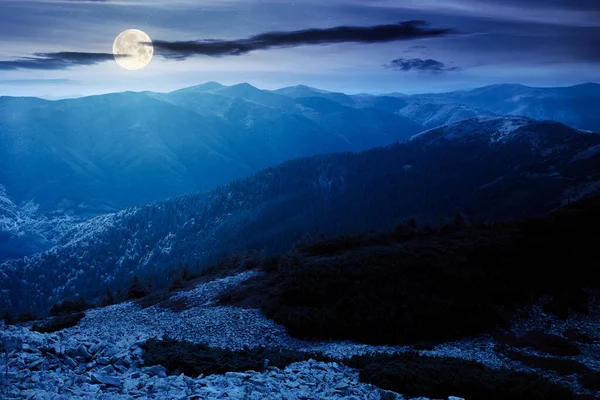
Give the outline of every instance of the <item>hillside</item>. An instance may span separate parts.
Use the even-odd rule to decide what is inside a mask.
[[[600,117],[597,112],[600,101],[600,84],[589,83],[570,87],[548,88],[538,88],[521,85],[500,84],[471,90],[437,94],[409,96],[409,99],[431,102],[435,101],[453,105],[460,104],[471,107],[488,110],[495,114],[506,115],[524,116],[541,120],[554,120],[576,128],[596,131],[600,131]],[[407,100],[403,95],[402,99]]]
[[[49,397],[64,396],[125,398],[215,398],[260,399],[275,395],[285,398],[423,399],[516,400],[583,400],[599,398],[600,298],[593,270],[585,264],[599,244],[594,228],[600,220],[600,196],[573,203],[545,217],[502,223],[471,223],[457,217],[436,229],[407,222],[390,231],[322,238],[299,244],[293,251],[270,258],[232,261],[200,276],[183,279],[180,286],[111,305],[74,312],[64,304],[54,309],[53,317],[8,327],[0,321],[0,340],[6,352],[0,363],[6,372],[2,394],[9,397]],[[569,265],[571,274],[564,274],[564,266]]]
[[[233,250],[262,250],[268,253],[285,250],[308,234],[323,233],[327,235],[358,232],[368,229],[389,229],[408,217],[415,217],[419,223],[437,223],[439,218],[461,212],[476,220],[501,220],[542,214],[598,190],[600,135],[575,130],[554,122],[540,122],[518,117],[490,117],[463,121],[419,134],[404,142],[359,153],[332,154],[291,161],[207,193],[184,196],[100,217],[81,225],[63,238],[54,250],[24,259],[7,262],[1,268],[2,305],[19,310],[29,307],[43,311],[54,301],[79,294],[93,299],[103,295],[108,287],[115,289],[127,286],[133,274],[140,274],[160,286],[179,262],[201,269],[218,261]]]
[[[165,94],[128,92],[57,101],[48,101],[32,98],[0,98],[0,183],[16,204],[32,203],[38,205],[40,217],[69,216],[79,220],[187,193],[208,190],[290,159],[332,152],[364,150],[373,147],[390,144],[419,132],[422,127],[401,116],[372,109],[356,109],[342,106],[337,103],[327,104],[294,100],[243,84],[227,87],[214,83]],[[44,250],[55,243],[32,239],[32,243],[24,243],[13,251],[0,251],[0,260],[30,254],[38,248]],[[26,232],[24,237],[54,236],[42,226]],[[1,233],[11,240],[19,240],[8,230]]]

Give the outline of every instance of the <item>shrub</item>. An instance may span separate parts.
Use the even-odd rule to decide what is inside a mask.
[[[86,300],[82,297],[75,299],[67,299],[61,302],[53,304],[49,312],[49,316],[65,316],[84,311],[93,307],[91,303],[86,302]]]
[[[506,336],[499,338],[502,341],[510,346],[522,348],[531,348],[543,352],[559,356],[571,356],[580,354],[580,350],[578,346],[559,336],[545,333],[541,331],[530,331],[520,337]]]
[[[559,319],[564,321],[568,319],[569,313],[569,307],[563,302],[558,301],[553,299],[548,302],[544,303],[542,308],[544,313],[551,314],[555,315]]]
[[[107,292],[101,301],[100,304],[101,307],[106,307],[112,305],[114,305],[116,301],[110,289],[108,289]]]
[[[507,354],[512,360],[520,362],[530,367],[553,371],[561,375],[579,374],[588,370],[588,367],[577,361],[553,357],[541,357],[534,355],[523,354],[523,353],[511,351]]]
[[[153,338],[148,340],[142,347],[145,351],[143,357],[145,365],[155,365],[159,364],[165,367],[170,374],[181,373],[194,378],[199,375],[222,374],[226,372],[261,371],[265,370],[265,360],[269,360],[268,365],[283,368],[292,363],[307,360],[311,358],[327,361],[328,359],[319,354],[312,354],[286,350],[275,350],[263,348],[257,348],[234,351],[216,348],[212,348],[202,344],[197,344],[169,339],[158,340]]]
[[[509,223],[483,224],[470,225],[460,217],[448,225],[451,229],[422,229],[413,235],[410,224],[402,225],[394,232],[323,238],[298,246],[294,251],[280,257],[276,264],[264,269],[268,277],[250,279],[240,286],[225,292],[219,300],[225,303],[246,304],[261,308],[268,317],[285,326],[291,335],[308,340],[350,340],[373,344],[412,344],[420,342],[453,340],[508,326],[516,311],[535,302],[542,296],[551,295],[565,318],[570,310],[585,311],[586,296],[583,288],[599,286],[593,271],[587,267],[591,249],[598,248],[598,237],[587,233],[591,222],[598,219],[596,208],[589,211],[582,202],[577,209],[572,207],[546,218]],[[578,354],[577,346],[546,337],[538,348],[556,355]],[[569,271],[547,267],[553,265],[570,265]]]
[[[40,315],[33,311],[24,311],[20,313],[19,313],[16,319],[16,322],[19,323],[34,321],[36,321],[42,319]]]
[[[183,311],[189,307],[189,300],[185,297],[179,297],[175,298],[171,298],[164,301],[157,305],[163,308],[168,309],[175,313],[178,313]]]
[[[10,310],[4,310],[0,316],[0,320],[2,320],[4,321],[6,325],[11,325],[15,323],[16,321],[16,319],[14,313]]]
[[[587,344],[591,344],[594,343],[594,338],[590,337],[588,334],[580,332],[578,329],[574,328],[568,328],[563,334],[563,336],[572,342],[578,342]]]
[[[587,389],[589,390],[596,391],[600,391],[600,371],[588,371],[583,377],[581,380],[582,385]]]
[[[149,288],[142,282],[139,276],[135,275],[133,278],[127,293],[128,299],[138,299],[148,295],[150,292]]]
[[[85,312],[79,312],[70,315],[54,317],[44,322],[39,324],[35,324],[32,328],[32,330],[42,333],[51,333],[55,332],[75,326],[85,315]]]
[[[141,297],[134,302],[139,305],[143,309],[149,308],[149,307],[157,305],[170,298],[172,294],[168,291],[164,290],[158,290]]]
[[[566,400],[575,399],[575,395],[570,390],[535,375],[505,370],[492,370],[479,363],[455,358],[441,358],[421,356],[413,353],[387,355],[383,354],[353,357],[348,363],[352,367],[360,369],[360,381],[373,384],[383,389],[395,391],[409,397],[425,396],[431,398],[446,398],[450,396],[457,396],[472,400]]]

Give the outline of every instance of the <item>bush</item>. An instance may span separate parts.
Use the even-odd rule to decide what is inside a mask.
[[[347,364],[360,370],[360,380],[404,395],[409,398],[423,396],[431,398],[446,398],[450,396],[457,396],[472,400],[568,400],[577,398],[570,390],[535,375],[504,370],[492,370],[479,363],[455,358],[441,358],[421,356],[413,353],[387,355],[381,354],[353,357]]]
[[[86,300],[82,297],[75,299],[67,299],[61,302],[53,304],[49,312],[49,316],[65,316],[84,311],[93,307],[91,303],[86,302]]]
[[[598,371],[587,371],[589,372],[585,374],[581,380],[582,385],[587,389],[589,390],[596,391],[600,391],[600,372]]]
[[[4,321],[6,325],[11,325],[15,323],[16,322],[16,318],[14,314],[11,310],[6,310],[2,312],[0,316],[0,320],[2,320]]]
[[[112,293],[109,289],[101,301],[100,304],[101,307],[106,307],[112,305],[113,305],[117,302],[116,301]]]
[[[35,324],[32,328],[32,330],[42,333],[51,333],[55,332],[75,326],[85,315],[84,311],[70,315],[53,317],[49,320],[39,324]]]
[[[299,246],[294,251],[280,257],[276,264],[263,269],[268,276],[252,279],[222,294],[220,301],[227,304],[243,304],[261,308],[268,317],[285,326],[292,336],[310,340],[350,340],[373,344],[412,344],[420,342],[454,340],[508,326],[517,309],[536,303],[541,296],[553,296],[555,304],[561,306],[563,318],[571,311],[585,311],[586,293],[581,289],[600,285],[586,261],[600,244],[598,236],[588,234],[591,221],[598,220],[596,201],[589,210],[584,202],[546,218],[509,223],[470,225],[460,217],[442,229],[430,228],[411,233],[414,226],[410,224],[401,225],[395,232],[373,233],[316,240]],[[544,351],[559,355],[577,354],[577,346],[544,337]],[[569,265],[569,270],[550,266]]]
[[[189,308],[189,302],[187,298],[183,297],[179,297],[175,298],[171,298],[157,304],[161,307],[173,311],[171,312],[177,313],[181,312]]]
[[[159,290],[148,294],[136,300],[135,303],[139,305],[143,309],[149,308],[149,307],[157,305],[170,298],[172,293],[165,290]]]
[[[257,348],[234,351],[216,348],[212,348],[202,344],[197,344],[169,339],[158,340],[153,338],[148,340],[142,347],[145,351],[143,357],[145,365],[161,365],[165,367],[170,375],[182,373],[191,377],[196,377],[201,374],[207,375],[214,374],[223,374],[227,372],[260,371],[265,370],[265,360],[269,360],[267,365],[283,368],[292,363],[306,360],[310,358],[319,359],[324,361],[329,360],[320,354],[312,354],[286,350],[275,350],[263,348]]]
[[[565,338],[572,342],[578,342],[587,344],[591,344],[595,342],[594,338],[590,337],[588,334],[580,332],[578,329],[574,328],[568,328],[563,334]]]
[[[23,311],[17,316],[16,321],[18,323],[28,322],[32,321],[36,321],[42,319],[40,315],[33,311]]]
[[[580,354],[580,350],[578,346],[559,336],[545,333],[541,331],[530,331],[520,337],[508,336],[499,337],[499,340],[513,347],[526,348],[531,348],[543,352],[559,356],[571,356]]]
[[[577,374],[588,371],[588,367],[581,363],[580,362],[568,359],[564,359],[553,357],[541,357],[534,355],[529,355],[512,351],[507,354],[512,360],[520,362],[530,367],[553,371],[561,375],[566,375]]]
[[[150,291],[147,285],[142,282],[139,276],[135,275],[133,278],[129,288],[127,294],[128,299],[138,299],[148,295]]]

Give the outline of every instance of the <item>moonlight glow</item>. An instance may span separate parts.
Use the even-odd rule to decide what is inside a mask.
[[[113,43],[113,54],[117,63],[124,68],[128,70],[137,70],[142,68],[149,64],[153,56],[154,50],[151,39],[145,32],[135,29],[131,29],[121,32]]]

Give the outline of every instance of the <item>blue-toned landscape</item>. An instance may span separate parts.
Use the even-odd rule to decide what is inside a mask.
[[[306,0],[290,6],[274,1],[182,2],[94,0],[5,1],[0,20],[0,397],[8,399],[313,399],[584,400],[600,398],[600,287],[596,271],[600,216],[600,85],[598,48],[600,9],[596,2],[456,0],[435,5],[391,0],[367,3],[340,0],[325,5]],[[198,15],[205,16],[206,28],[194,26]]]

